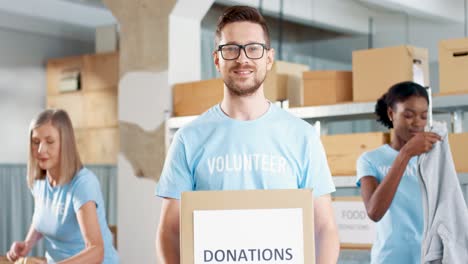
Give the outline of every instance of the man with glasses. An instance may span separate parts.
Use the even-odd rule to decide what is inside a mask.
[[[339,244],[330,195],[335,189],[322,145],[318,136],[312,126],[300,119],[291,115],[273,104],[265,98],[263,83],[274,61],[274,51],[270,46],[269,32],[264,19],[256,9],[244,6],[229,7],[218,20],[215,43],[217,48],[213,53],[214,62],[224,81],[224,97],[221,103],[214,106],[191,123],[177,131],[166,159],[161,177],[156,189],[156,195],[164,198],[161,211],[161,218],[158,230],[156,245],[159,258],[163,263],[179,263],[179,199],[183,191],[202,190],[277,189],[313,188],[315,197],[314,206],[314,217],[317,263],[337,263]]]

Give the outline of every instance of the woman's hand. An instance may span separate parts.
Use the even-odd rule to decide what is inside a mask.
[[[405,144],[401,150],[407,153],[411,157],[419,155],[427,152],[431,150],[433,146],[436,142],[441,140],[441,138],[438,134],[431,132],[419,132],[421,133],[417,133]]]
[[[22,257],[24,257],[29,253],[30,249],[29,243],[22,241],[17,241],[13,243],[10,249],[7,253],[6,256],[8,259],[9,260],[14,262],[15,261]]]

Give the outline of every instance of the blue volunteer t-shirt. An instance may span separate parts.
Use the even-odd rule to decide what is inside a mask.
[[[390,206],[388,210],[383,217],[377,224],[377,237],[372,248],[371,259],[371,263],[398,264],[403,263],[412,264],[421,263],[421,244],[424,221],[423,216],[422,201],[420,188],[417,171],[417,157],[412,157],[409,162]],[[374,176],[380,184],[383,180],[397,156],[398,152],[387,144],[372,151],[362,154],[357,163],[357,186],[360,186],[360,181],[363,176]]]
[[[86,168],[81,168],[68,184],[52,187],[47,177],[43,180],[36,180],[32,190],[35,201],[35,208],[32,222],[35,230],[42,234],[45,241],[46,254],[47,262],[52,263],[57,262],[73,256],[84,250],[85,246],[83,238],[78,222],[77,213],[81,206],[90,201],[96,203],[97,214],[104,244],[105,256],[103,263],[108,264],[113,264],[119,262],[117,253],[112,244],[112,236],[106,222],[104,204],[100,187],[99,182],[94,174]]]
[[[188,125],[178,130],[174,137],[166,159],[160,180],[155,191],[157,196],[171,198],[180,199],[182,192],[197,190],[233,190],[256,189],[291,189],[304,188],[313,189],[315,196],[321,196],[335,191],[325,154],[320,139],[311,125],[272,104],[267,112],[256,120],[241,121],[230,118],[223,112],[218,104],[210,109]]]

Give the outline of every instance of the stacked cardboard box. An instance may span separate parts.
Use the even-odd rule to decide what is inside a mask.
[[[410,46],[399,46],[395,47],[381,48],[355,51],[352,53],[353,79],[353,101],[360,102],[375,101],[386,92],[393,85],[399,82],[406,81],[414,81],[424,86],[429,86],[429,71],[428,50],[424,48],[418,48]]]
[[[211,262],[203,259],[212,249],[228,249],[232,252],[237,251],[237,255],[243,256],[241,252],[246,251],[249,259],[245,262],[232,257],[231,262],[247,263],[289,263],[315,263],[314,221],[313,192],[309,189],[292,189],[290,190],[254,190],[220,191],[204,191],[184,192],[181,197],[180,250],[182,264],[203,263]],[[253,247],[258,252],[270,251],[271,245],[286,245],[293,252],[288,261],[284,261],[283,257],[277,256],[277,260],[264,258],[259,255],[249,254],[248,249]],[[255,221],[257,214],[264,215],[276,210],[276,217],[271,218],[267,226],[263,222]],[[294,241],[300,241],[299,248],[290,242],[291,235],[299,227],[301,234]],[[284,223],[278,224],[283,218],[290,223],[297,223],[294,227],[289,226],[286,233]],[[210,226],[208,220],[213,217],[214,212],[216,220],[216,227]],[[290,214],[284,214],[285,211],[291,212],[296,210],[300,212],[297,218]],[[242,219],[237,218],[239,212],[244,213]],[[201,214],[211,214],[207,217],[199,217]],[[254,232],[248,232],[247,224]],[[220,259],[222,250],[216,253]],[[279,244],[271,239],[281,240]],[[208,225],[207,229],[199,227]],[[254,218],[246,218],[246,214]],[[213,261],[227,263],[219,260]],[[216,228],[221,232],[216,232]]]
[[[303,84],[302,75],[304,71],[308,71],[309,67],[306,65],[293,63],[282,61],[275,61],[271,69],[268,73],[264,84],[265,94],[266,98],[273,102],[277,101],[281,101],[289,99],[289,103],[294,105],[294,97],[291,97],[303,88]]]
[[[356,175],[356,162],[360,155],[365,152],[380,147],[380,146],[389,142],[389,133],[373,132],[371,133],[341,134],[337,135],[322,136],[321,139],[325,149],[329,166],[333,176],[352,176]]]
[[[217,103],[222,101],[224,89],[224,84],[222,79],[212,79],[200,81],[183,83],[174,85],[173,90],[173,112],[174,116],[179,116],[198,115],[204,112]],[[302,80],[302,72],[307,71],[309,66],[281,61],[276,61],[273,65],[271,70],[267,74],[264,84],[264,92],[266,98],[273,102],[278,101],[282,101],[288,99],[288,91],[300,91],[303,87]]]
[[[352,101],[352,71],[305,71],[303,74],[303,87],[297,96],[293,98],[299,98],[298,103],[290,101],[290,107],[325,105],[348,102]]]
[[[211,79],[201,81],[176,84],[173,88],[173,108],[174,116],[183,116],[198,115],[204,112],[214,105],[221,102],[223,97],[223,79]]]
[[[63,109],[67,111],[73,123],[78,149],[83,162],[87,164],[115,164],[117,157],[119,146],[118,115],[118,89],[119,73],[118,68],[119,58],[118,53],[107,53],[96,55],[87,55],[49,60],[47,64],[47,107]]]
[[[439,57],[440,91],[441,94],[468,93],[468,38],[460,39],[446,40],[439,42]]]
[[[468,148],[468,133],[459,133],[457,134],[449,134],[449,141],[452,155],[456,170],[459,173],[468,173],[468,160],[466,152]]]

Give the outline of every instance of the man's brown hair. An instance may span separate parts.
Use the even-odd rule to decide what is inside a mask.
[[[219,18],[217,24],[215,42],[215,48],[217,49],[218,44],[221,37],[221,31],[227,24],[237,22],[250,22],[258,24],[262,27],[267,48],[270,48],[270,37],[268,28],[265,20],[258,10],[252,7],[246,6],[233,6],[224,10],[223,14]]]

